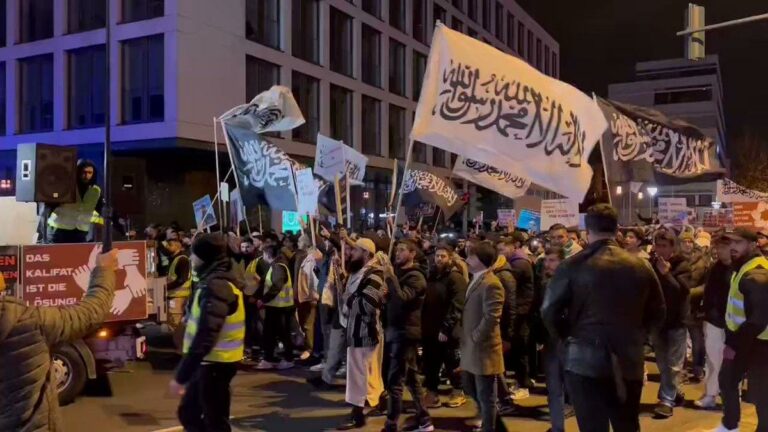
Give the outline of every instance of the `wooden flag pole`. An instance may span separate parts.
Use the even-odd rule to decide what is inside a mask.
[[[397,216],[401,207],[403,198],[403,192],[406,180],[408,175],[408,171],[411,161],[412,157],[412,153],[414,145],[414,140],[410,138],[406,155],[406,159],[403,176],[399,190],[398,198],[394,213],[395,225],[397,224]],[[394,238],[391,239],[389,246],[388,256],[392,255],[394,244]]]
[[[215,164],[216,180],[217,196],[221,195],[220,194],[221,188],[221,181],[219,161],[218,128],[218,120],[214,115],[213,119],[214,131],[214,144]],[[223,217],[223,208],[222,200],[219,200],[218,205],[219,215],[220,219],[219,226],[219,231],[223,233],[223,226],[225,221]]]
[[[340,175],[336,174],[334,182],[334,192],[336,204],[336,209],[337,223],[342,226],[344,226],[343,211],[341,205],[341,200],[340,181]]]
[[[346,202],[346,212],[347,212],[346,216],[347,226],[350,231],[352,228],[352,221],[351,212],[352,214],[350,203],[350,184],[349,173],[344,173],[345,180]]]
[[[314,217],[311,215],[309,215],[310,231],[311,231],[312,243],[313,248],[317,248],[316,236],[315,223]]]
[[[263,235],[263,231],[262,214],[262,207],[259,203],[258,207],[259,227],[259,234],[262,235]]]
[[[434,227],[433,225],[432,235],[434,235],[436,231],[439,220],[442,213],[442,208],[438,206],[438,213],[434,221]]]

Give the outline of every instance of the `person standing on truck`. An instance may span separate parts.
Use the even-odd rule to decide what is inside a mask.
[[[104,204],[101,188],[96,184],[97,176],[96,166],[92,161],[80,159],[77,164],[77,190],[75,196],[77,200],[73,203],[55,205],[48,208],[50,214],[47,219],[47,243],[85,243],[93,222],[103,223],[100,213]]]
[[[230,384],[237,371],[237,364],[244,358],[245,313],[242,290],[243,284],[232,271],[232,262],[227,253],[228,244],[225,234],[202,234],[192,245],[191,263],[198,279],[187,321],[182,350],[183,354],[169,387],[171,394],[182,396],[178,411],[178,417],[186,431],[230,431],[229,417],[230,409]]]
[[[183,252],[183,246],[180,239],[174,238],[166,241],[166,247],[171,258],[171,263],[169,269],[167,281],[167,296],[175,298],[185,298],[190,296],[191,292],[191,270],[189,258]]]
[[[112,303],[115,283],[115,271],[118,265],[117,250],[113,250],[98,257],[96,266],[92,272],[86,294],[78,305],[60,308],[27,306],[21,299],[9,296],[0,296],[0,366],[0,407],[0,431],[62,431],[63,426],[58,407],[58,397],[51,367],[51,349],[58,344],[80,339],[96,329],[106,316]]]

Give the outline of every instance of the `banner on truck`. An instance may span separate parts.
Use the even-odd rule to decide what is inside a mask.
[[[768,202],[743,202],[739,203],[732,203],[733,211],[733,222],[736,227],[746,227],[761,231],[768,229]]]
[[[0,273],[4,281],[5,289],[0,288],[0,296],[6,295],[11,296],[15,296],[19,274],[20,263],[19,262],[19,246],[0,246]]]
[[[87,290],[91,272],[95,268],[97,257],[101,252],[101,244],[83,243],[81,244],[64,244],[23,246],[21,250],[22,274],[20,285],[22,299],[30,306],[70,306],[79,303]],[[140,320],[147,318],[146,243],[142,241],[114,242],[114,248],[118,250],[118,267],[115,286],[114,298],[106,321]]]
[[[742,203],[747,202],[768,202],[768,193],[758,191],[746,188],[727,178],[722,179],[717,181],[717,201],[723,203],[731,203],[738,202]]]

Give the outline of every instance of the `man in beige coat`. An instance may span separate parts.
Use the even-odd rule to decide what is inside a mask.
[[[480,409],[482,424],[478,431],[489,432],[506,430],[497,411],[497,396],[496,377],[504,373],[504,367],[501,336],[499,324],[505,295],[501,282],[490,270],[496,260],[496,250],[490,243],[483,242],[467,247],[467,263],[473,276],[467,291],[462,322],[461,363],[464,391],[474,399]]]

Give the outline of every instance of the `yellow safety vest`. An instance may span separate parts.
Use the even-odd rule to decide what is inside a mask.
[[[294,299],[292,282],[290,272],[288,268],[285,264],[278,264],[285,268],[288,279],[287,283],[283,287],[280,292],[276,297],[266,304],[267,306],[278,307],[290,307],[294,305]],[[266,292],[270,289],[273,284],[271,279],[272,273],[272,269],[271,266],[266,276]]]
[[[746,321],[746,317],[744,305],[744,297],[739,288],[740,281],[746,273],[758,267],[762,267],[768,270],[768,259],[761,256],[753,259],[744,264],[738,272],[731,277],[730,288],[726,312],[726,323],[729,330],[736,331]],[[758,335],[758,339],[764,340],[768,340],[768,326],[763,332]]]
[[[89,232],[91,223],[99,220],[100,216],[94,210],[101,195],[101,191],[98,185],[94,185],[88,188],[81,200],[80,194],[76,193],[76,203],[63,204],[59,206],[53,211],[48,220],[48,225],[56,229],[73,230],[77,229],[78,231]]]
[[[172,297],[189,297],[191,293],[192,278],[191,269],[187,276],[186,281],[180,287],[176,288],[173,292]],[[168,274],[168,282],[171,283],[175,281],[179,276],[176,272],[176,266],[181,258],[188,259],[184,255],[180,254],[179,256],[175,257],[170,266]]]
[[[238,308],[235,313],[227,317],[216,342],[209,354],[204,357],[205,361],[225,363],[232,363],[241,361],[244,356],[245,318],[245,313],[243,299],[241,292],[235,286],[230,283],[230,287],[237,297],[238,301]],[[183,344],[183,353],[187,353],[197,332],[201,313],[200,303],[199,305],[200,290],[196,290],[191,311],[187,321]]]

